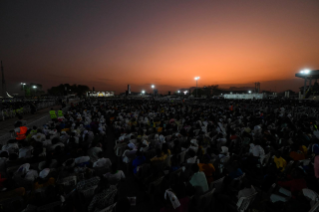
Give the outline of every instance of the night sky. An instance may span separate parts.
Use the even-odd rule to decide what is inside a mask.
[[[1,0],[0,5],[0,59],[3,60],[8,90],[14,92],[20,82],[28,82],[42,83],[45,88],[63,83],[78,84],[85,84],[98,90],[113,90],[119,93],[125,91],[127,84],[131,84],[133,91],[150,90],[150,84],[155,84],[161,93],[195,86],[194,76],[200,76],[199,86],[217,84],[221,87],[251,85],[257,81],[261,82],[261,88],[280,91],[287,89],[297,90],[304,82],[295,78],[294,74],[304,68],[319,69],[319,0],[198,0],[95,0],[53,1],[33,0],[9,1]]]

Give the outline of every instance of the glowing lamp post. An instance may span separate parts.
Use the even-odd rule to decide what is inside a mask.
[[[27,83],[21,82],[22,88],[23,88],[24,98],[25,96],[25,92],[24,87],[26,84]]]
[[[303,98],[307,97],[306,96],[306,91],[307,77],[303,78],[305,79],[304,84],[303,94]],[[311,71],[308,69],[304,69],[300,71],[300,74],[304,75],[308,75]],[[310,79],[310,83],[309,88],[311,87],[311,77]]]
[[[196,82],[196,88],[197,92],[196,92],[198,96],[198,80],[201,78],[198,76],[194,78]]]
[[[142,90],[141,93],[144,94],[145,94],[145,90]]]

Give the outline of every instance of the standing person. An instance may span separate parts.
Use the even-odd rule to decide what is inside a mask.
[[[52,107],[50,111],[49,111],[51,119],[52,120],[56,120],[57,118],[56,112],[55,109],[54,111]]]
[[[59,111],[58,109],[58,117],[63,117],[63,112],[61,107]]]
[[[16,136],[16,140],[21,141],[26,139],[26,134],[28,130],[28,129],[25,125],[24,127],[20,121],[16,123],[15,126],[14,133],[15,131]]]

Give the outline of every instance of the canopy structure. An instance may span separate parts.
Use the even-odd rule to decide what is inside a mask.
[[[308,90],[309,91],[311,89],[312,85],[312,80],[314,79],[316,82],[318,78],[319,80],[319,70],[311,70],[305,69],[307,70],[303,70],[298,73],[295,74],[295,78],[296,77],[304,79],[303,96],[304,99],[306,97],[305,93],[306,94],[307,81],[309,81]]]

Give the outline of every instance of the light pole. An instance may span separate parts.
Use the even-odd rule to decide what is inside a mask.
[[[22,87],[23,85],[23,89],[24,99],[25,97],[25,93],[24,86],[27,84],[23,82],[21,82]]]
[[[145,94],[145,90],[142,90],[141,93],[144,94]]]
[[[154,91],[155,85],[153,83],[151,86],[153,95],[154,95]]]
[[[197,91],[196,92],[198,96],[198,80],[201,78],[198,76],[194,78],[196,82],[196,89]]]
[[[35,95],[36,93],[37,86],[35,85],[31,86],[35,89]]]

